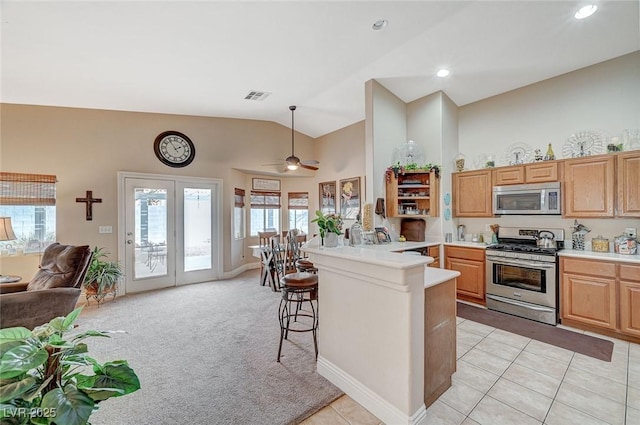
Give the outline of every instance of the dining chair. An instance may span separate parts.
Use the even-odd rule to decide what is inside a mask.
[[[266,230],[268,231],[258,232],[259,244],[260,248],[261,258],[260,284],[263,286],[269,281],[269,285],[273,287],[273,276],[271,272],[271,268],[270,264],[272,260],[272,255],[271,251],[270,238],[273,236],[277,236],[278,232],[274,230]]]

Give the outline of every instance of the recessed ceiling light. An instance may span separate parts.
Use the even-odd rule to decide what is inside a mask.
[[[374,24],[372,26],[373,30],[380,30],[384,28],[388,25],[388,21],[385,19],[381,19],[374,22]]]
[[[596,11],[598,7],[594,4],[590,4],[582,7],[575,13],[574,17],[577,19],[583,19],[588,17],[594,14]]]
[[[451,72],[447,69],[443,69],[445,68],[438,70],[436,74],[439,77],[444,78],[442,77],[447,77],[450,73]]]

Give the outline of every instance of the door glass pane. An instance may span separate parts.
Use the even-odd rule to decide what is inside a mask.
[[[185,188],[183,193],[184,199],[184,271],[190,271],[208,269],[212,268],[211,245],[211,202],[212,192],[210,189],[194,188]]]
[[[166,275],[167,271],[166,263],[167,223],[167,191],[164,189],[136,188],[134,192],[135,206],[135,278],[140,278]]]

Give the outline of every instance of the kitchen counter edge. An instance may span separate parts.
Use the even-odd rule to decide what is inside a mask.
[[[639,264],[640,266],[640,255],[635,254],[629,255],[610,252],[598,252],[568,249],[566,248],[558,251],[558,255],[562,257],[567,257],[588,259],[612,261]]]

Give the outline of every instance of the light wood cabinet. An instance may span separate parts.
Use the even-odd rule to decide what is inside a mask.
[[[459,299],[473,302],[485,305],[485,252],[483,249],[452,246],[445,246],[445,269],[454,270],[462,273],[457,279],[457,288],[456,292]]]
[[[559,163],[555,161],[551,162],[540,162],[523,165],[501,167],[493,169],[493,185],[498,186],[518,184],[533,183],[554,182],[559,181]]]
[[[616,156],[617,182],[617,216],[626,217],[640,217],[640,150],[627,153],[621,153]]]
[[[388,217],[399,217],[416,218],[439,217],[439,179],[436,175],[435,171],[428,172],[412,171],[407,171],[396,176],[391,172],[386,172],[386,212]]]
[[[573,218],[596,217],[614,217],[615,163],[615,155],[600,155],[576,159],[565,160],[563,164],[564,185],[563,192],[564,217]]]
[[[484,170],[461,172],[452,174],[452,195],[453,217],[493,217],[492,202],[492,173],[491,169],[484,169]]]
[[[640,266],[621,264],[619,269],[620,281],[620,329],[623,333],[640,337]]]
[[[568,259],[563,258],[561,262],[562,266],[562,295],[561,318],[569,319],[596,326],[612,329],[616,329],[617,325],[616,316],[616,278],[615,265],[607,263],[586,260]]]
[[[427,251],[427,255],[433,258],[434,258],[434,262],[427,265],[430,267],[433,267],[440,268],[440,246],[430,246]]]

